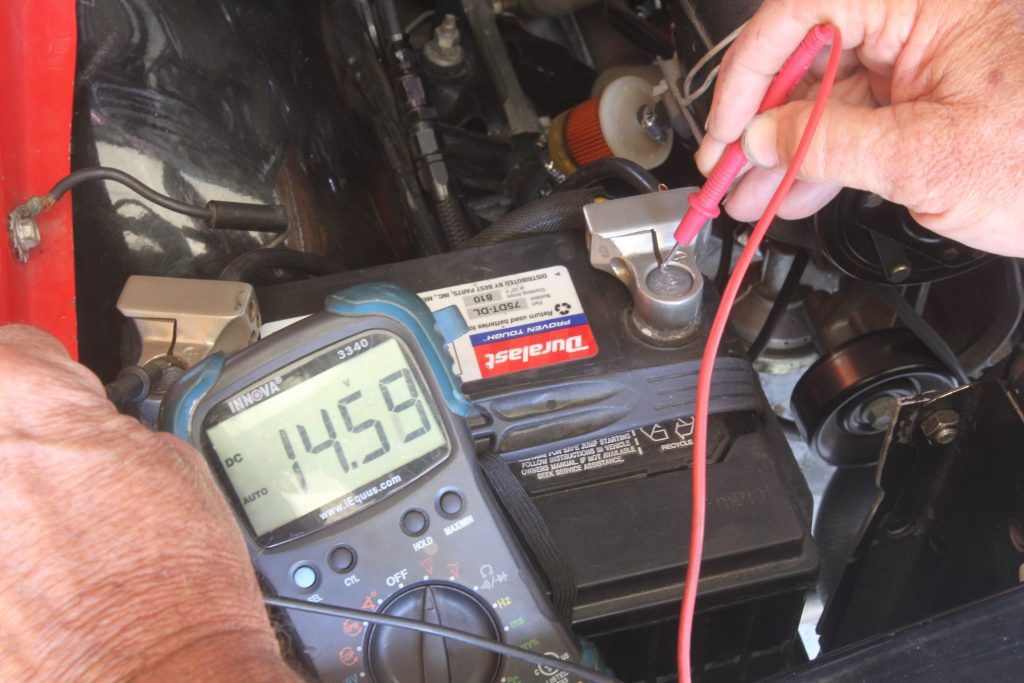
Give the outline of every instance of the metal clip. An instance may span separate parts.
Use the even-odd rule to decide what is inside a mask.
[[[696,265],[694,244],[678,250],[672,260],[661,267],[674,246],[673,233],[687,206],[687,197],[698,188],[682,188],[587,205],[584,209],[591,263],[595,268],[612,274],[629,288],[633,297],[632,321],[639,332],[653,341],[661,343],[680,343],[690,338],[700,327],[703,277]]]
[[[226,281],[173,278],[134,275],[128,279],[117,302],[117,309],[133,323],[140,339],[141,350],[137,365],[144,365],[154,359],[169,356],[176,360],[187,369],[214,352],[233,353],[256,341],[261,321],[253,287],[246,283]]]

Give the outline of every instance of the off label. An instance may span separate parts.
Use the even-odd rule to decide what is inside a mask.
[[[561,265],[487,280],[424,292],[418,295],[432,311],[455,304],[462,312],[471,333],[459,339],[450,347],[456,360],[456,370],[465,382],[596,356],[598,348],[567,269]]]

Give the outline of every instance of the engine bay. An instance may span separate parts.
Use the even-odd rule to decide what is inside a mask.
[[[588,680],[549,662],[518,669],[514,658],[354,619],[302,613],[294,602],[361,610],[444,626],[636,683],[677,680],[677,642],[690,539],[698,379],[721,294],[754,227],[722,213],[677,252],[672,234],[704,179],[694,163],[722,55],[760,3],[755,0],[323,0],[315,3],[121,1],[78,4],[70,176],[34,205],[27,194],[10,208],[11,258],[30,265],[53,239],[33,221],[67,193],[72,199],[77,357],[107,384],[108,396],[149,428],[175,432],[207,455],[246,532],[286,658],[306,676],[325,681],[512,683]],[[691,647],[694,681],[884,678],[882,663],[973,626],[978,640],[1001,633],[1024,569],[1019,440],[1024,369],[1020,330],[1024,293],[1019,261],[975,250],[921,227],[905,208],[863,191],[846,189],[810,219],[773,221],[737,296],[714,365],[707,420],[707,517]],[[267,408],[304,391],[325,395],[354,381],[359,388],[328,408],[295,402],[323,420],[324,442],[278,425]],[[283,474],[246,469],[278,434],[289,461]],[[268,503],[286,477],[295,477],[312,503]],[[331,449],[342,469],[301,474],[302,458]],[[372,414],[395,420],[351,418],[356,400],[379,390]],[[413,453],[368,463],[429,433],[439,438]],[[375,432],[383,450],[345,460]],[[327,348],[338,370],[301,365]],[[223,447],[216,426],[250,424]],[[390,316],[402,324],[356,325],[359,315]],[[350,483],[316,495],[315,481]]]

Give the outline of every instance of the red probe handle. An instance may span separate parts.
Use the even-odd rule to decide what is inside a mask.
[[[678,245],[690,244],[709,219],[717,218],[720,214],[719,204],[748,161],[738,140],[728,146],[700,191],[689,196],[689,207],[674,233],[674,238]],[[831,28],[825,25],[818,25],[811,30],[784,64],[771,83],[758,110],[759,114],[783,104],[810,67],[817,55],[832,38],[833,34]]]

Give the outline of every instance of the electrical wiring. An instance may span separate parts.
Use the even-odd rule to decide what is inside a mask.
[[[124,185],[146,200],[169,211],[205,221],[210,229],[222,229],[282,233],[287,232],[289,220],[285,208],[279,205],[246,203],[211,200],[204,206],[198,206],[176,200],[153,189],[135,177],[118,169],[106,167],[88,167],[74,171],[56,183],[46,195],[33,197],[10,212],[10,220],[30,220],[52,207],[70,190],[83,183],[93,181],[111,181]]]
[[[328,605],[284,598],[264,596],[264,601],[266,605],[343,618],[358,620],[382,626],[405,629],[456,641],[493,652],[500,655],[522,660],[542,667],[562,670],[592,683],[623,683],[617,679],[571,662],[532,652],[450,628],[409,619],[390,616],[362,610]]]
[[[690,105],[709,90],[716,78],[719,70],[718,64],[713,68],[696,92],[691,91],[695,79],[702,69],[718,54],[730,45],[739,36],[746,24],[746,21],[724,39],[710,48],[706,54],[689,70],[684,78],[682,91],[679,92],[681,109],[681,113],[694,138],[698,145],[703,141],[703,132],[696,122]]]
[[[689,106],[709,90],[720,70],[720,65],[716,65],[709,73],[705,80],[696,92],[688,92],[688,88],[684,88],[684,94],[683,105]]]
[[[409,35],[417,28],[430,19],[435,15],[435,10],[430,9],[425,11],[418,15],[403,28],[404,35]]]
[[[104,180],[116,182],[124,185],[148,201],[174,212],[189,216],[206,220],[212,217],[212,213],[209,207],[195,206],[175,200],[152,189],[133,176],[117,169],[104,167],[93,167],[76,170],[55,184],[46,196],[55,203],[69,190],[82,183],[94,180]]]
[[[682,93],[684,106],[689,106],[706,92],[712,85],[718,73],[720,66],[716,65],[708,75],[696,92],[692,91],[693,82],[702,69],[717,55],[734,42],[742,32],[748,22],[744,22],[721,41],[710,49],[688,72],[684,79]]]
[[[725,285],[732,266],[732,255],[740,225],[729,216],[725,216],[720,227],[723,233],[721,237],[722,242],[718,264],[714,278],[714,284],[717,291],[721,291]]]
[[[756,361],[764,351],[778,326],[786,314],[799,286],[800,280],[809,261],[809,257],[806,251],[801,251],[796,254],[782,285],[778,292],[760,331],[748,349],[748,356],[752,362]]]
[[[791,163],[760,219],[755,226],[727,284],[711,326],[700,367],[697,392],[692,473],[693,487],[690,544],[683,599],[680,610],[677,659],[680,681],[691,682],[691,654],[690,650],[704,537],[706,505],[706,492],[707,428],[712,374],[719,346],[729,319],[729,315],[747,271],[769,227],[796,179],[818,125],[822,117],[837,74],[842,48],[841,33],[836,26],[830,24],[817,27],[810,32],[805,42],[816,32],[826,31],[831,35],[832,47],[819,92]],[[787,70],[785,65],[780,75]]]

